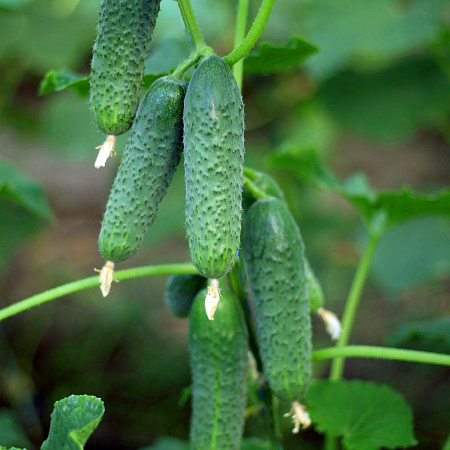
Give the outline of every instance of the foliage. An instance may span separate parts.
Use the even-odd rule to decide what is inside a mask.
[[[333,436],[342,436],[344,448],[348,450],[377,450],[383,448],[394,448],[411,446],[417,443],[412,428],[413,422],[412,411],[401,395],[389,387],[368,382],[356,381],[344,381],[334,382],[318,380],[311,385],[307,395],[307,400],[311,417],[315,423],[318,430]]]

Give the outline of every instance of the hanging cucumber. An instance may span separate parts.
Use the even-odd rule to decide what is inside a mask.
[[[242,311],[237,301],[228,290],[222,290],[222,299],[218,306],[217,316],[214,322],[209,321],[204,312],[203,302],[206,290],[199,292],[194,301],[190,315],[189,338],[190,354],[193,383],[192,391],[193,405],[193,412],[191,424],[191,450],[240,450],[244,425],[244,416],[247,398],[248,348],[248,336]]]
[[[202,61],[190,81],[185,100],[184,119],[184,140],[186,199],[186,228],[191,258],[195,266],[203,276],[212,280],[206,302],[207,316],[212,320],[220,297],[217,280],[231,270],[236,261],[240,242],[244,146],[244,115],[242,99],[237,85],[229,67],[221,58],[212,55]]]
[[[115,136],[123,134],[130,128],[138,106],[139,94],[143,78],[145,62],[149,52],[152,35],[156,20],[160,7],[160,0],[102,0],[100,6],[96,41],[94,45],[91,67],[90,94],[90,104],[93,117],[99,129],[108,135],[103,145],[97,147],[100,151],[95,164],[95,168],[104,167],[107,159],[114,152]]]
[[[122,159],[108,200],[99,238],[99,248],[102,255],[107,261],[103,275],[102,292],[106,296],[109,291],[114,263],[126,260],[137,251],[149,228],[154,222],[159,205],[165,195],[181,156],[182,148],[182,121],[183,101],[186,90],[186,83],[163,77],[155,82],[146,93],[141,103],[126,144]]]
[[[301,424],[307,426],[310,422],[309,417],[300,402],[305,395],[311,376],[311,329],[304,250],[300,232],[286,205],[282,201],[273,198],[256,202],[248,211],[243,234],[244,260],[253,297],[258,342],[265,376],[273,392],[282,399],[292,402],[292,412],[295,425],[294,432],[298,431]]]
[[[180,318],[188,317],[193,302],[198,292],[206,287],[206,280],[204,277],[197,275],[186,275],[182,274],[180,275],[172,275],[167,282],[165,292],[165,302],[172,314]]]

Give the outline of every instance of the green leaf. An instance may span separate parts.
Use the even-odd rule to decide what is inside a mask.
[[[319,380],[313,382],[306,397],[306,401],[311,418],[317,429],[321,432],[334,437],[342,437],[344,447],[349,450],[377,450],[383,448],[391,449],[415,445],[417,442],[414,436],[413,427],[413,417],[411,409],[402,396],[390,387],[369,382],[357,381],[329,381]]]
[[[285,46],[276,46],[270,43],[261,43],[256,50],[246,57],[244,66],[246,73],[259,74],[266,74],[284,71],[296,68],[309,56],[320,50],[312,44],[297,37],[292,37]]]
[[[398,328],[388,339],[388,344],[397,347],[406,347],[419,350],[439,352],[440,353],[450,353],[450,315],[449,315],[428,320],[401,324]]]
[[[450,109],[450,93],[447,77],[437,63],[428,57],[415,58],[403,60],[395,65],[379,71],[363,72],[349,72],[342,73],[321,85],[318,95],[332,116],[335,122],[348,132],[353,133],[378,141],[393,143],[412,137],[420,129],[426,127],[437,127],[442,129],[446,127]]]
[[[442,217],[421,217],[398,226],[390,231],[380,240],[375,253],[371,267],[371,273],[376,281],[388,294],[400,292],[426,282],[443,279],[450,274],[450,219]],[[400,296],[388,296],[394,299]]]
[[[0,410],[0,432],[1,444],[8,446],[16,445],[25,446],[30,446],[32,445],[18,420],[13,411],[9,409],[4,408]],[[0,446],[0,450],[7,448]]]
[[[269,161],[272,167],[292,172],[301,181],[311,183],[321,189],[340,194],[353,204],[370,230],[374,232],[382,233],[392,226],[422,215],[450,215],[450,189],[444,189],[436,194],[422,194],[414,193],[406,188],[398,191],[377,193],[370,187],[365,176],[361,174],[357,174],[349,178],[343,183],[338,180],[331,171],[324,166],[315,150],[298,148],[294,148],[278,151],[271,155]]]
[[[16,447],[12,447],[8,448],[3,446],[0,446],[0,450],[28,450],[26,449],[20,449]]]
[[[48,439],[41,445],[41,450],[52,450],[56,449],[73,450],[82,450],[88,439],[98,425],[104,413],[104,406],[102,401],[98,398],[86,395],[73,395],[62,400],[56,402],[51,418],[50,429]]]
[[[28,239],[37,233],[54,216],[45,197],[42,187],[28,178],[16,169],[12,164],[1,158],[0,159],[0,272],[6,269],[11,256],[15,248],[22,244]]]
[[[70,88],[78,95],[82,97],[86,97],[89,96],[90,88],[90,76],[73,72],[69,70],[60,70],[62,71],[50,70],[45,76],[41,82],[39,90],[39,95],[46,95],[53,92],[58,92]],[[148,89],[154,81],[161,77],[166,75],[168,73],[149,73],[144,75],[143,82],[143,89]]]
[[[58,71],[52,70],[46,74],[41,82],[39,89],[39,95],[46,95],[52,92],[58,92],[68,88],[70,88],[77,94],[81,96],[85,96],[89,95],[89,76],[79,74],[69,70],[62,70]]]

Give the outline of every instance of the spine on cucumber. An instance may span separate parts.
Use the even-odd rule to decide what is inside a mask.
[[[287,207],[282,201],[273,198],[258,201],[249,209],[246,219],[243,236],[244,259],[254,302],[257,335],[265,376],[273,392],[282,399],[293,402],[302,399],[307,389],[311,374],[311,328],[309,306],[304,260],[304,248],[299,230]]]
[[[183,101],[186,90],[186,83],[165,77],[156,81],[146,93],[141,103],[129,137],[127,141],[121,163],[110,194],[105,213],[99,238],[99,249],[105,259],[114,262],[120,262],[129,258],[137,251],[149,228],[154,222],[159,204],[165,195],[181,156],[182,148],[182,121]]]
[[[180,318],[188,317],[191,309],[192,304],[198,292],[206,287],[206,280],[203,276],[195,275],[177,274],[170,277],[167,282],[165,292],[165,301],[167,306],[173,315]]]
[[[145,61],[149,53],[151,38],[160,6],[160,0],[102,0],[100,7],[97,37],[93,50],[93,57],[91,65],[91,84],[90,98],[91,110],[94,120],[101,131],[109,135],[119,135],[125,132],[130,128],[138,106],[139,94],[144,72]]]
[[[201,62],[191,80],[186,94],[184,114],[184,140],[186,199],[186,229],[192,261],[201,274],[210,279],[220,278],[230,270],[236,262],[240,239],[244,146],[244,115],[242,99],[231,70],[223,60],[213,54]]]
[[[248,336],[242,311],[230,291],[223,290],[215,322],[210,322],[204,313],[203,302],[206,291],[200,291],[194,301],[190,315],[189,338],[192,377],[193,381],[192,395],[193,399],[193,412],[191,424],[191,450],[240,450],[244,425],[244,417],[247,398],[248,348]]]

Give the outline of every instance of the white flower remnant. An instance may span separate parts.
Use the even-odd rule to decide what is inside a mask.
[[[110,261],[107,261],[101,270],[95,269],[94,270],[99,273],[100,288],[104,298],[110,293],[111,285],[113,281],[119,282],[114,276],[114,263]]]
[[[284,414],[284,417],[291,417],[294,424],[293,433],[295,434],[299,433],[301,427],[306,428],[311,425],[311,420],[305,406],[296,401],[292,402],[291,410],[288,413]]]
[[[317,312],[322,319],[325,325],[327,332],[331,336],[332,340],[337,340],[341,334],[342,328],[340,321],[334,313],[323,308],[318,308]]]
[[[205,309],[209,320],[214,320],[214,314],[217,309],[220,298],[220,294],[219,283],[217,279],[213,279],[209,285],[207,294],[205,298]]]
[[[95,162],[95,168],[98,169],[102,167],[105,167],[107,159],[116,153],[114,149],[115,145],[115,136],[111,135],[108,135],[105,141],[102,145],[96,147],[99,151],[97,158]]]

